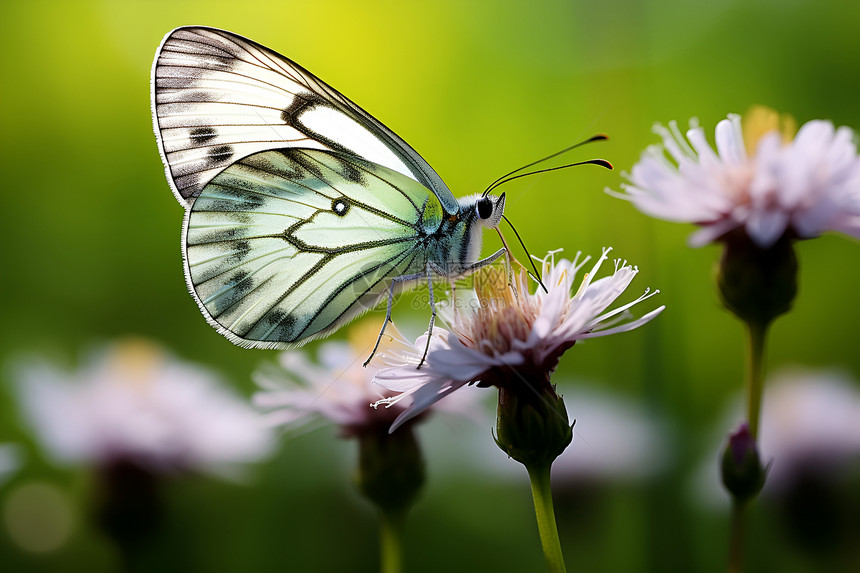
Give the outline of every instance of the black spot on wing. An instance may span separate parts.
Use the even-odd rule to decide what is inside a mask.
[[[198,127],[194,128],[189,131],[189,137],[192,143],[196,145],[201,145],[209,142],[215,139],[218,134],[217,130],[213,127],[205,126],[207,127]]]
[[[292,158],[288,152],[292,148],[278,148],[254,154],[237,161],[237,165],[243,165],[270,175],[288,180],[299,180],[303,178],[305,174],[301,167]],[[251,180],[238,180],[234,184],[245,188],[252,189],[257,187],[259,184]],[[274,158],[274,154],[279,154],[288,160],[286,164]]]
[[[291,148],[284,148],[279,150],[282,155],[303,172],[310,173],[316,178],[325,181],[320,165],[317,161],[311,160],[302,150]],[[302,173],[303,178],[305,173]]]
[[[225,289],[216,298],[204,303],[207,309],[215,319],[228,309],[239,302],[243,298],[253,289],[254,285],[253,279],[246,271],[236,271],[224,285]]]
[[[228,180],[226,175],[220,175],[207,186],[194,205],[194,212],[208,212],[239,213],[259,210],[265,203],[265,197],[254,191],[233,185],[234,181]]]
[[[316,177],[326,182],[328,180],[323,176],[325,171],[332,171],[342,178],[360,184],[366,184],[365,178],[366,172],[370,167],[369,163],[351,153],[333,152],[325,152],[329,160],[326,162],[299,151],[294,157],[294,161],[301,161],[301,166],[311,172]]]
[[[201,90],[186,90],[182,95],[182,99],[174,103],[189,103],[189,104],[215,101],[216,96],[211,91]]]
[[[233,252],[226,260],[227,263],[233,264],[238,263],[247,258],[251,248],[250,243],[246,240],[238,240],[232,242]]]
[[[365,173],[355,164],[343,158],[335,157],[338,161],[338,163],[342,168],[338,171],[341,176],[350,181],[359,184],[365,184]]]
[[[220,227],[212,229],[197,230],[193,241],[189,238],[187,245],[191,246],[232,241],[238,239],[240,239],[248,234],[247,228],[243,226],[233,226],[229,227]]]
[[[206,160],[209,164],[214,165],[220,164],[229,161],[233,155],[233,148],[229,145],[221,145],[210,148],[207,154]]]
[[[295,317],[280,310],[272,310],[266,316],[262,323],[264,330],[267,334],[265,336],[265,340],[282,341],[291,341],[294,339],[293,335],[295,327],[297,321]]]

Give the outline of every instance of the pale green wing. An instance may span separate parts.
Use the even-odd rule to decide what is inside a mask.
[[[394,170],[347,154],[305,149],[286,148],[253,154],[226,168],[204,187],[187,214],[184,233],[187,282],[207,320],[234,343],[247,347],[282,348],[298,345],[328,334],[356,316],[375,306],[388,290],[392,278],[426,271],[427,255],[419,240],[441,225],[443,209],[435,194],[421,184]]]

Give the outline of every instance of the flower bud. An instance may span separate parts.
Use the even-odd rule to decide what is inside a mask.
[[[519,387],[506,386],[500,387],[495,442],[508,456],[528,467],[550,465],[564,450],[571,442],[573,437],[572,424],[569,424],[566,409],[562,399],[549,384],[544,385],[543,391],[530,388],[523,389],[524,383]]]
[[[771,247],[763,249],[754,244],[743,232],[731,234],[722,240],[725,246],[717,273],[717,282],[724,307],[749,324],[766,325],[780,315],[790,310],[797,292],[797,261],[791,238],[784,236]]]
[[[762,467],[756,444],[748,425],[744,422],[737,431],[729,436],[729,440],[722,456],[721,472],[723,484],[737,502],[743,502],[757,495],[765,483],[766,470]]]
[[[356,482],[360,491],[383,511],[394,512],[407,510],[416,499],[425,481],[425,468],[422,454],[411,424],[406,424],[389,435],[387,426],[380,426],[378,431],[370,431],[358,435],[359,447],[359,458]]]

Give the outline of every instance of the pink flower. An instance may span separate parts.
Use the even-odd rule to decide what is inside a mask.
[[[243,401],[227,390],[217,376],[202,367],[175,359],[150,342],[133,339],[117,343],[90,360],[76,372],[65,372],[46,362],[38,361],[23,364],[17,371],[17,388],[22,408],[43,447],[60,462],[109,464],[119,461],[127,461],[155,471],[182,470],[199,470],[231,475],[237,464],[257,461],[269,454],[272,432],[262,424],[257,413]]]
[[[371,405],[392,396],[391,392],[372,382],[376,373],[375,361],[367,368],[362,366],[375,338],[377,324],[368,322],[371,344],[365,348],[363,344],[352,345],[340,342],[329,342],[321,345],[317,356],[319,364],[313,364],[304,351],[283,351],[279,357],[279,366],[258,369],[253,378],[262,389],[254,395],[254,404],[266,412],[265,416],[269,425],[291,428],[306,427],[311,424],[330,422],[340,426],[346,436],[357,435],[381,426],[387,428],[406,407],[404,403],[390,409],[378,409]],[[445,402],[441,408],[456,413],[469,413],[473,401],[470,396],[464,396],[464,400]],[[401,337],[394,325],[389,325],[385,336],[387,348],[397,348]],[[352,328],[352,333],[361,332],[362,326]]]
[[[513,288],[508,284],[509,275],[501,268],[490,268],[476,278],[474,291],[457,294],[439,313],[451,329],[434,328],[425,365],[417,369],[424,351],[427,334],[419,338],[413,346],[401,342],[396,348],[382,348],[378,359],[387,366],[376,375],[376,383],[400,394],[379,401],[391,407],[408,395],[414,402],[395,420],[392,430],[423,411],[438,400],[469,383],[476,382],[480,386],[518,385],[524,378],[548,380],[548,374],[554,370],[562,354],[579,340],[629,331],[649,321],[663,310],[662,306],[634,320],[629,308],[657,293],[648,291],[634,301],[610,310],[606,310],[625,290],[639,270],[616,258],[613,275],[595,279],[611,249],[606,249],[572,295],[571,291],[579,272],[591,258],[555,261],[553,252],[542,261],[543,280],[549,292],[538,289],[533,295],[529,291],[530,283],[524,271],[512,276]]]
[[[793,238],[810,238],[832,229],[860,238],[860,163],[852,131],[846,127],[835,128],[829,121],[815,120],[804,124],[793,139],[786,129],[780,134],[778,114],[764,108],[755,108],[742,124],[740,116],[731,114],[716,126],[716,153],[708,143],[703,129],[693,120],[684,138],[674,121],[667,128],[657,124],[653,130],[663,138],[663,144],[649,147],[627,177],[631,183],[622,186],[624,193],[610,193],[629,200],[642,212],[665,220],[698,224],[702,228],[689,237],[691,246],[700,246],[718,240],[731,231],[741,228],[759,248],[769,248],[787,233]]]

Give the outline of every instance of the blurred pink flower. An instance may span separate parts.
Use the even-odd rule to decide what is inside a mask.
[[[841,373],[796,370],[783,372],[768,381],[764,396],[762,426],[760,434],[760,449],[763,463],[773,462],[767,477],[766,489],[779,489],[791,481],[794,473],[800,468],[830,472],[848,463],[860,464],[860,390],[854,380]]]
[[[579,272],[591,258],[577,255],[573,262],[563,259],[556,263],[552,252],[542,262],[543,281],[548,292],[538,288],[534,294],[529,293],[530,282],[524,272],[512,276],[513,289],[508,285],[509,275],[500,268],[490,268],[475,278],[475,291],[456,291],[456,298],[440,310],[440,315],[451,329],[434,328],[425,365],[417,368],[424,352],[427,334],[420,336],[414,345],[404,343],[380,350],[379,361],[385,365],[375,377],[378,383],[399,394],[379,401],[390,407],[409,395],[414,402],[396,418],[392,430],[447,395],[471,382],[477,382],[479,386],[519,384],[520,378],[530,372],[539,372],[541,380],[554,370],[561,355],[579,340],[629,331],[651,320],[663,310],[662,306],[635,320],[629,312],[630,308],[657,293],[648,291],[635,300],[611,310],[606,310],[625,290],[638,272],[636,268],[616,258],[614,273],[596,280],[597,274],[611,249],[604,249],[602,256],[583,278],[575,293],[570,294]]]
[[[69,463],[81,462],[103,464],[126,461],[154,470],[199,470],[222,474],[231,472],[236,464],[258,461],[268,453],[271,443],[271,431],[263,425],[256,412],[224,387],[216,375],[200,366],[177,360],[152,343],[136,339],[119,342],[92,357],[76,372],[66,372],[41,359],[20,365],[17,371],[17,392],[21,408],[44,449],[57,461]]]
[[[405,408],[405,403],[391,409],[378,409],[371,405],[391,396],[391,392],[372,382],[376,373],[376,359],[367,367],[362,366],[376,336],[378,325],[367,321],[352,329],[350,333],[358,333],[370,344],[329,342],[320,345],[317,356],[318,365],[313,363],[304,351],[285,351],[279,354],[279,364],[261,368],[254,373],[254,380],[261,389],[253,397],[254,405],[267,412],[263,415],[269,425],[297,428],[315,424],[335,423],[348,436],[381,426],[388,427]],[[440,410],[469,416],[477,396],[469,394],[458,400],[447,401],[439,405]],[[386,349],[405,345],[399,341],[402,337],[393,324],[389,324],[384,337]]]
[[[796,479],[810,472],[831,478],[838,475],[841,469],[851,464],[860,464],[860,390],[852,378],[840,372],[791,369],[780,372],[769,378],[765,386],[762,419],[759,435],[759,449],[762,465],[770,464],[762,494],[766,496],[778,495],[792,486]],[[708,455],[698,468],[693,485],[696,496],[708,506],[718,506],[730,500],[719,482],[715,466],[722,446],[724,429],[735,426],[742,419],[740,399],[735,399],[716,427],[721,428]]]
[[[832,229],[860,238],[860,163],[852,130],[846,127],[835,128],[829,121],[815,120],[804,124],[794,138],[790,128],[780,133],[778,114],[765,108],[755,108],[744,120],[743,130],[740,116],[731,114],[716,126],[716,154],[707,141],[703,129],[693,120],[684,138],[674,121],[667,128],[658,124],[653,130],[663,138],[663,144],[649,147],[627,177],[631,183],[622,185],[623,193],[609,193],[631,201],[641,211],[651,216],[671,221],[696,223],[702,228],[689,239],[691,246],[700,246],[719,239],[734,229],[742,229],[759,248],[769,248],[788,232],[792,238],[810,238]]]

